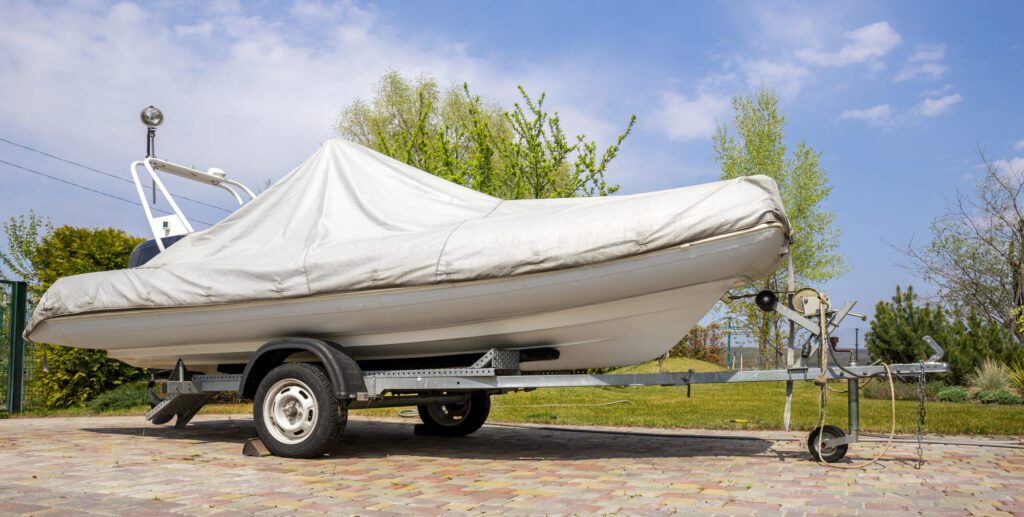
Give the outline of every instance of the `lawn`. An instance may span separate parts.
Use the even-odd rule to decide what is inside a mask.
[[[646,387],[556,388],[507,394],[493,399],[490,421],[495,422],[705,429],[782,429],[786,384],[779,382],[693,385],[688,399],[686,387]],[[1024,405],[1004,406],[929,401],[926,405],[926,432],[937,434],[1024,435]],[[817,422],[819,389],[810,382],[801,382],[794,385],[791,429],[810,430]],[[890,400],[862,399],[860,413],[862,431],[886,433],[890,430]],[[917,402],[897,400],[897,433],[912,433],[916,431]],[[829,392],[827,423],[845,428],[847,423],[846,393]],[[665,363],[665,371],[714,371],[724,369],[708,363],[687,359],[671,359]],[[658,371],[655,362],[618,369],[614,373],[641,373]],[[398,410],[369,410],[370,414],[395,415]],[[845,390],[845,383],[834,383],[833,388]],[[617,401],[627,402],[603,406],[595,406]]]
[[[784,382],[694,385],[688,399],[686,387],[653,387],[557,388],[507,394],[493,399],[490,422],[617,426],[665,428],[776,430],[783,427],[782,416],[785,399]],[[1024,435],[1024,405],[1003,406],[929,401],[926,406],[926,432],[936,434]],[[817,423],[819,389],[808,381],[795,384],[791,428],[808,431]],[[890,426],[890,401],[861,398],[861,427],[863,431],[887,433]],[[907,434],[916,432],[917,402],[897,400],[897,432]],[[846,394],[830,392],[827,423],[845,428],[847,420]],[[712,364],[686,359],[670,359],[665,366],[666,371],[712,371],[722,369]],[[202,410],[206,414],[247,413],[252,410],[250,404],[211,404]],[[655,363],[617,369],[614,373],[636,373],[658,371]],[[87,414],[85,410],[74,409],[56,412],[35,412],[28,415],[69,416]],[[399,409],[357,410],[359,414],[396,416]],[[142,414],[149,408],[139,407],[105,414]],[[845,383],[834,383],[836,389],[845,389]]]

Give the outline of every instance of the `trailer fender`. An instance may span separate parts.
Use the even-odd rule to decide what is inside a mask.
[[[289,357],[297,353],[308,352],[316,356],[323,365],[329,377],[338,400],[356,399],[358,393],[366,393],[366,389],[362,371],[358,364],[344,352],[343,347],[336,343],[310,338],[283,338],[270,341],[259,348],[246,366],[242,376],[240,393],[243,397],[252,398],[264,376],[274,368],[286,362]]]

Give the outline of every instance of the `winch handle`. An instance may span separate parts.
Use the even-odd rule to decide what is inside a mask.
[[[930,347],[934,353],[934,354],[927,359],[926,362],[931,363],[936,363],[940,361],[944,356],[944,351],[932,337],[927,335],[922,338]]]

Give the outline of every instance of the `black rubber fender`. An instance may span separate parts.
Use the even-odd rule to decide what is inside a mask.
[[[279,365],[284,364],[289,357],[299,352],[308,352],[316,356],[329,377],[335,394],[339,400],[348,400],[356,398],[357,394],[367,392],[362,371],[356,361],[346,354],[342,346],[336,343],[312,338],[296,337],[272,340],[261,346],[246,365],[240,385],[240,393],[243,397],[250,398],[254,396],[261,381],[269,372]]]

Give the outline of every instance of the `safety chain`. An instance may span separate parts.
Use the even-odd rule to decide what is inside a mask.
[[[925,371],[925,366],[922,360],[918,384],[918,407],[917,430],[917,453],[918,459],[914,469],[921,469],[924,463],[923,456],[923,437],[925,421],[925,390],[926,386]]]

